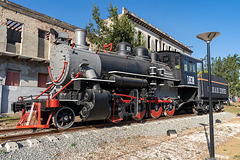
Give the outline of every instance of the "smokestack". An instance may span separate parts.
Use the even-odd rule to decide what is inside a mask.
[[[84,29],[75,29],[75,45],[79,48],[85,48],[87,47],[83,47],[86,46],[86,37],[87,31]]]

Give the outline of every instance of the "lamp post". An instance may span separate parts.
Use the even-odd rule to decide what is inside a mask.
[[[208,75],[209,93],[209,116],[210,134],[210,160],[214,160],[215,159],[214,144],[214,135],[213,122],[213,118],[212,101],[212,90],[211,75],[211,71],[210,54],[210,44],[211,40],[215,38],[221,34],[218,32],[205,32],[207,33],[203,33],[196,36],[197,38],[202,40],[206,42],[207,44],[207,52],[208,70]]]

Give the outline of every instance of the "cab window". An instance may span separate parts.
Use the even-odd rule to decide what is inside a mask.
[[[176,56],[175,61],[175,69],[180,69],[180,61]]]
[[[188,61],[186,60],[184,60],[184,71],[188,71]]]
[[[196,65],[197,64],[193,63],[193,72],[196,73]]]
[[[163,62],[165,63],[169,62],[169,56],[163,56]]]
[[[189,63],[189,72],[193,72],[193,64],[190,60]]]

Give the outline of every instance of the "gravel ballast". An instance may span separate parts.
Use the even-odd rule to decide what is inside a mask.
[[[179,134],[184,130],[191,128],[202,127],[206,124],[208,124],[208,115],[203,115],[201,116],[197,116],[181,118],[177,118],[133,124],[117,127],[80,131],[74,132],[67,139],[65,135],[54,135],[58,140],[53,142],[49,141],[49,137],[45,136],[38,138],[39,144],[37,147],[29,147],[27,141],[23,141],[17,142],[20,148],[18,151],[6,153],[5,147],[0,148],[0,159],[27,159],[31,160],[44,159],[88,159],[111,158],[116,157],[119,159],[143,159],[148,158],[152,159],[171,156],[168,158],[181,159],[185,159],[180,157],[180,155],[174,153],[171,149],[172,148],[183,146],[181,141],[185,143],[183,139],[197,143],[206,143],[205,131],[201,131],[202,139],[193,134],[186,137],[181,136],[177,138],[179,143],[171,144],[169,152],[162,152],[156,148],[161,148],[168,151],[167,143],[169,146],[171,141],[175,141],[172,139],[166,142],[161,142],[161,138],[166,137],[167,130],[176,130]],[[217,128],[221,125],[227,129],[229,126],[224,126],[224,122],[236,116],[228,112],[214,113],[214,121],[223,122],[215,124],[215,128]],[[223,129],[221,135],[228,137],[235,134],[235,132],[227,133],[226,134]],[[195,148],[187,145],[187,150],[192,150],[198,152],[199,148]],[[240,127],[232,125],[230,129],[240,131]],[[141,143],[145,143],[147,147],[141,150]],[[140,147],[139,151],[136,147],[138,143]],[[122,144],[129,144],[127,147]],[[150,146],[154,144],[153,148]],[[196,154],[199,155],[203,152]]]

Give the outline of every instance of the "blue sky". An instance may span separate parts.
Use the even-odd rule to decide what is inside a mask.
[[[222,34],[211,42],[211,56],[216,57],[220,56],[225,57],[229,54],[240,54],[240,42],[239,38],[240,34],[240,0],[146,0],[111,0],[112,3],[118,7],[119,14],[121,13],[122,7],[126,7],[129,11],[134,13],[168,34],[187,46],[193,46],[192,49],[194,51],[193,56],[199,58],[206,56],[206,43],[196,38],[196,35],[204,32],[213,31],[217,31]],[[73,0],[69,1],[63,0],[9,0],[11,1],[50,16],[79,27],[84,28],[89,21],[94,1],[98,7],[99,6],[102,18],[107,18],[108,13],[106,8],[109,6],[109,0]]]

